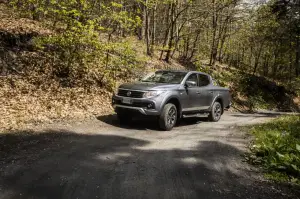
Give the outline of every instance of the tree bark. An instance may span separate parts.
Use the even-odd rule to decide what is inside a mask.
[[[163,49],[161,51],[160,58],[159,58],[161,61],[164,52],[164,48],[166,45],[168,40],[169,32],[169,23],[170,19],[169,21],[170,15],[171,6],[169,3],[168,9],[166,13],[167,13],[167,20],[166,18],[167,25],[167,29],[166,29],[163,43],[163,47],[162,45]]]
[[[144,37],[146,41],[146,51],[147,55],[151,55],[150,39],[149,30],[150,32],[149,23],[149,13],[148,4],[148,0],[146,0],[145,3],[144,14],[145,18],[144,20],[145,30]]]
[[[211,50],[210,61],[209,65],[214,66],[216,61],[217,53],[217,46],[218,48],[216,41],[217,25],[218,16],[217,15],[216,7],[215,3],[216,4],[215,0],[212,0],[213,5],[213,9],[212,26],[213,32],[212,39]]]
[[[296,49],[295,64],[295,74],[297,78],[300,74],[300,39],[298,36],[296,44]]]
[[[198,41],[200,36],[201,30],[199,29],[196,34],[195,41],[194,39],[192,50],[190,56],[189,55],[188,59],[190,62],[194,56],[194,55],[196,51],[196,46],[198,43]]]
[[[259,48],[259,50],[255,57],[255,61],[254,66],[253,75],[256,73],[257,67],[259,63],[260,55],[261,57],[261,52],[263,47],[263,43],[262,43]]]
[[[229,25],[227,24],[230,24],[230,16],[227,16],[223,25],[222,26],[219,36],[219,37],[221,40],[219,52],[218,59],[220,63],[222,63],[222,59],[223,55],[222,56],[223,51],[223,47],[224,47],[225,40],[227,36],[226,34],[227,34],[228,27]]]
[[[156,1],[154,8],[152,10],[152,29],[151,40],[151,44],[150,51],[151,57],[154,53],[154,49],[156,34],[156,15],[157,3]]]
[[[170,36],[168,44],[168,49],[166,53],[167,53],[165,59],[166,62],[169,62],[171,51],[171,50],[173,43],[174,35],[173,37],[174,32],[174,28],[176,20],[175,19],[175,4],[176,3],[172,2],[171,7],[171,23],[170,34],[169,34]]]
[[[268,75],[268,70],[269,60],[269,56],[267,55],[264,56],[263,67],[263,76],[267,77]]]
[[[147,15],[146,11],[147,13],[147,8],[146,3],[147,5],[147,0],[146,0],[144,4],[142,4],[143,14],[143,24],[141,30],[142,34],[141,35],[141,39],[146,39],[146,34],[147,30],[146,32],[147,20]]]
[[[274,56],[274,60],[272,74],[273,78],[275,79],[275,78],[277,74],[277,70],[278,66],[277,67],[278,57],[278,51],[276,48]]]

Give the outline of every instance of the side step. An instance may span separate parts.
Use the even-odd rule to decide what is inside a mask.
[[[208,117],[209,115],[209,113],[195,113],[191,114],[183,114],[182,116],[183,118],[198,117]]]

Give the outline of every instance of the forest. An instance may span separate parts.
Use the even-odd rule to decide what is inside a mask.
[[[50,31],[45,35],[33,39],[33,46],[52,55],[52,65],[57,75],[67,77],[80,74],[80,70],[84,71],[96,65],[104,71],[103,75],[93,77],[97,82],[102,83],[104,77],[113,71],[127,71],[136,66],[138,61],[133,50],[133,44],[125,38],[134,37],[145,44],[145,48],[138,51],[145,51],[148,56],[156,56],[161,60],[168,62],[172,59],[178,60],[185,65],[192,65],[207,59],[208,66],[214,67],[217,62],[224,63],[250,73],[264,76],[275,80],[291,82],[299,77],[300,65],[300,21],[299,17],[300,3],[296,0],[274,0],[266,2],[260,1],[220,0],[207,1],[203,0],[130,0],[126,1],[64,0],[60,1],[52,0],[13,0],[7,1],[7,5],[19,11],[22,16],[43,23],[43,27]],[[2,36],[9,36],[2,32]]]
[[[84,112],[84,116],[110,110],[109,97],[119,83],[135,79],[148,71],[163,68],[197,70],[211,74],[220,84],[231,89],[235,107],[243,110],[260,108],[290,110],[294,111],[299,109],[300,69],[300,2],[296,0],[244,1],[236,0],[101,0],[0,0],[0,64],[2,104],[5,116],[0,119],[4,127],[7,121],[16,120],[14,124],[73,117]],[[98,103],[106,104],[99,108]],[[32,107],[34,101],[38,102]]]

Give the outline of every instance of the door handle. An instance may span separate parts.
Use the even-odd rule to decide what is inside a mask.
[[[199,91],[195,92],[198,94],[201,94],[201,92]]]
[[[208,92],[211,94],[213,94],[213,91]]]

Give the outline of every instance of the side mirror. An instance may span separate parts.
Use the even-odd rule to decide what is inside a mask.
[[[186,81],[185,86],[188,87],[196,87],[197,85],[198,84],[194,81]]]

